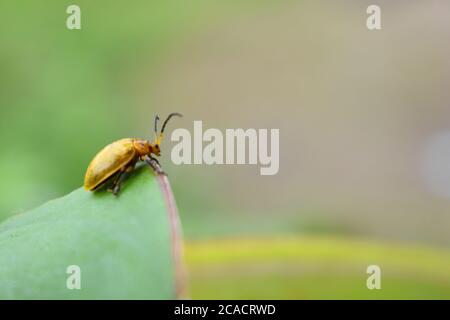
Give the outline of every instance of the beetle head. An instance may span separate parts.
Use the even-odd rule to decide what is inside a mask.
[[[156,155],[156,156],[160,156],[160,149],[159,144],[155,144],[157,143],[153,144],[152,145],[152,153]]]

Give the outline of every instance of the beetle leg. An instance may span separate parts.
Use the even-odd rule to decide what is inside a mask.
[[[147,157],[151,159],[150,160],[157,164],[160,168],[161,166],[158,160],[158,159],[155,158],[150,155],[143,155],[145,156],[141,156],[140,160],[142,161],[146,161],[146,159]],[[153,167],[152,164],[151,166]]]
[[[148,157],[153,161],[160,167],[161,167],[160,163],[159,163],[158,159],[155,158],[151,156]]]
[[[145,160],[152,168],[157,174],[163,175],[167,175],[161,168],[160,164],[159,164],[158,160],[150,156],[146,156],[145,159]]]
[[[121,171],[119,171],[119,172],[115,174],[109,178],[95,189],[99,189],[103,186],[107,186],[107,189],[105,189],[109,192],[113,192],[113,188],[119,178],[121,174]]]
[[[134,170],[134,166],[135,164],[134,163],[130,165],[124,170],[119,173],[117,178],[114,182],[112,188],[112,192],[116,197],[119,192],[120,192],[122,184],[125,179],[128,175],[128,174]]]
[[[128,175],[129,174],[125,171],[124,171],[120,173],[118,178],[114,184],[112,188],[112,192],[116,197],[119,192],[120,192],[121,186],[123,182]]]

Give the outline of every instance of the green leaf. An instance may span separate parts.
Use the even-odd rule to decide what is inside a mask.
[[[141,167],[126,180],[119,196],[115,197],[109,192],[102,191],[94,193],[78,189],[66,196],[49,202],[35,209],[11,218],[0,225],[0,299],[172,299],[177,297],[177,284],[175,280],[179,267],[179,252],[177,243],[179,234],[175,234],[177,222],[177,213],[166,176],[156,176],[146,167]],[[68,289],[66,283],[71,274],[66,272],[70,265],[79,265],[81,272],[81,289]]]
[[[204,241],[193,241],[186,244],[186,261],[190,274],[191,294],[193,299],[419,299],[450,299],[450,251],[444,248],[437,248],[339,236],[304,236],[287,236],[223,239]],[[374,264],[381,267],[381,290],[369,290],[366,285],[368,276],[367,267]]]

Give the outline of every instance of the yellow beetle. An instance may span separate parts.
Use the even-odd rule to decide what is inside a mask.
[[[157,132],[157,123],[160,118],[156,115],[154,125],[156,138],[154,144],[145,139],[129,138],[118,140],[108,145],[97,154],[91,162],[85,175],[84,186],[85,190],[90,191],[94,191],[111,182],[113,186],[109,189],[115,196],[120,192],[121,185],[128,173],[132,172],[136,164],[139,160],[147,162],[157,174],[164,174],[157,159],[151,155],[160,156],[160,143],[163,137],[164,130],[169,119],[174,116],[183,116],[178,113],[171,113],[164,122],[161,130],[159,134]]]

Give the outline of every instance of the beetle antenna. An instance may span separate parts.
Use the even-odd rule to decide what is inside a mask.
[[[163,124],[160,134],[161,135],[162,135],[164,131],[168,121],[174,116],[178,116],[181,117],[183,116],[179,113],[171,113],[166,119]]]
[[[154,128],[155,136],[158,137],[157,126],[158,120],[160,120],[159,116],[157,115],[155,115],[154,124]]]
[[[164,131],[168,121],[174,116],[178,116],[181,117],[183,116],[179,113],[171,113],[166,119],[164,122],[158,138],[157,140],[157,144],[160,144],[160,142],[163,136]]]

